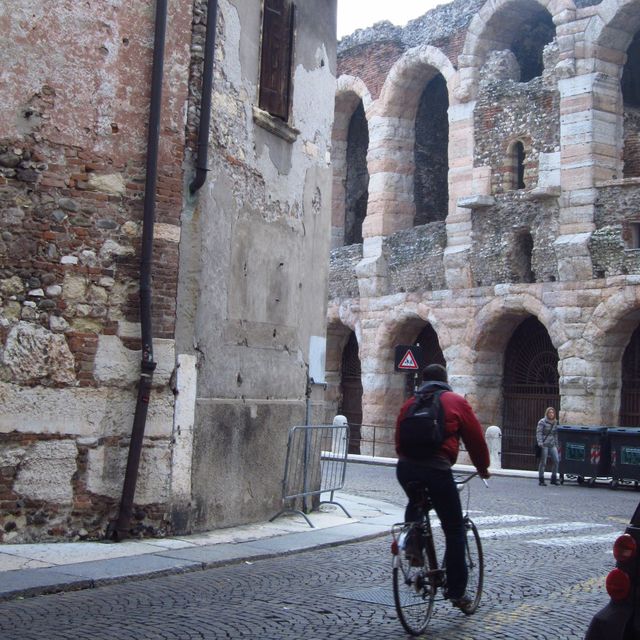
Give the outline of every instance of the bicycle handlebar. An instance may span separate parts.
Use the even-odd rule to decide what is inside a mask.
[[[465,484],[475,477],[480,474],[476,471],[466,476],[463,480],[459,480],[458,478],[454,478],[455,483],[460,491]],[[487,488],[489,486],[487,481],[485,478],[481,478]]]

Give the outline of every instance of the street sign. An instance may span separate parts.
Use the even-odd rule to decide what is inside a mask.
[[[423,351],[421,347],[414,345],[399,345],[395,347],[395,370],[403,372],[415,372],[420,371],[423,367]]]

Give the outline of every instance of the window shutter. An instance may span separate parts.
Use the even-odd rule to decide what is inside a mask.
[[[265,0],[264,8],[259,107],[272,115],[287,121],[289,114],[289,110],[293,40],[294,6],[289,0]]]

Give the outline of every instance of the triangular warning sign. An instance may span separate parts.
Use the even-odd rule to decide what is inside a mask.
[[[398,366],[399,369],[417,370],[419,368],[417,363],[411,350],[408,350],[401,360]]]

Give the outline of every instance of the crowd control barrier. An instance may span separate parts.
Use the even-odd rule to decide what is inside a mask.
[[[313,509],[308,503],[311,498],[316,509],[322,504],[336,504],[351,518],[344,506],[334,500],[334,492],[343,488],[348,454],[349,432],[349,425],[309,425],[292,427],[289,431],[284,476],[282,486],[282,498],[283,508],[269,520],[272,521],[286,513],[295,513],[303,516],[310,526],[315,527],[307,516]],[[330,492],[330,500],[321,500],[321,494]]]

